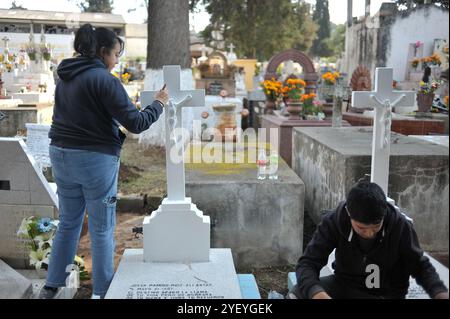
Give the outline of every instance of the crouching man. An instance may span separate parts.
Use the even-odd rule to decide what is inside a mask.
[[[340,204],[336,210],[324,216],[304,254],[299,260],[296,269],[297,285],[293,287],[289,293],[289,298],[308,299],[342,299],[405,298],[409,285],[409,277],[413,276],[432,299],[448,299],[448,290],[440,279],[435,269],[423,252],[412,224],[406,217],[387,202],[384,192],[378,185],[362,180],[350,190],[346,201]],[[319,278],[320,269],[327,264],[329,255],[335,248],[334,275]]]

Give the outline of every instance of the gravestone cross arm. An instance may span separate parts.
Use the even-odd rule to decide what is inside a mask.
[[[379,185],[387,195],[388,191],[389,164],[390,150],[390,141],[392,117],[392,108],[396,106],[413,106],[415,101],[415,93],[411,91],[393,91],[393,68],[377,68],[375,78],[375,90],[367,92],[352,92],[352,106],[356,108],[362,108],[373,107],[375,112],[372,145],[371,181]]]
[[[184,156],[184,145],[177,145],[183,141],[182,137],[175,135],[181,133],[175,131],[182,128],[182,108],[191,107],[205,107],[205,90],[181,90],[181,67],[177,65],[175,66],[164,66],[163,69],[164,82],[168,89],[170,98],[167,109],[165,109],[166,155],[167,191],[169,201],[185,201],[185,179]],[[141,94],[141,103],[143,107],[150,105],[158,91],[143,91]],[[181,150],[181,161],[172,158],[171,151],[174,146]]]

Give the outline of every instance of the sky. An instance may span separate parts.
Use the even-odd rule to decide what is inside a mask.
[[[144,7],[140,6],[144,1],[140,0],[115,0],[113,4],[114,9],[112,13],[121,14],[127,22],[134,23],[139,23],[143,22],[147,15],[147,11]],[[22,0],[16,0],[17,5],[21,5],[26,8],[32,10],[36,10],[72,12],[78,12],[80,11],[76,4],[79,1],[73,0],[54,0],[50,1]],[[347,0],[329,0],[330,18],[333,23],[338,24],[345,23],[347,12]],[[200,9],[198,13],[191,14],[190,21],[192,27],[198,32],[203,30],[209,23],[209,16],[204,10]],[[364,15],[364,10],[365,0],[353,0],[353,16],[360,16]],[[394,2],[390,0],[371,0],[371,13],[372,15],[378,11],[383,2]],[[10,8],[12,0],[0,0],[0,8]],[[137,8],[137,10],[128,13],[128,8]],[[315,3],[315,0],[305,0],[310,3]]]

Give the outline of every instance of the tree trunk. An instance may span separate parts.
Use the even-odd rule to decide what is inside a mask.
[[[152,69],[159,69],[166,65],[180,65],[182,69],[190,68],[191,64],[189,21],[189,0],[150,0],[148,7],[148,34],[147,57],[147,68]]]

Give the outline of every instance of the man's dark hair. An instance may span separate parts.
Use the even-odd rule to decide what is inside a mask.
[[[351,219],[364,224],[379,224],[383,219],[387,210],[387,203],[386,196],[381,187],[374,183],[366,181],[360,181],[352,187],[348,194],[346,204],[347,210],[350,215]]]

